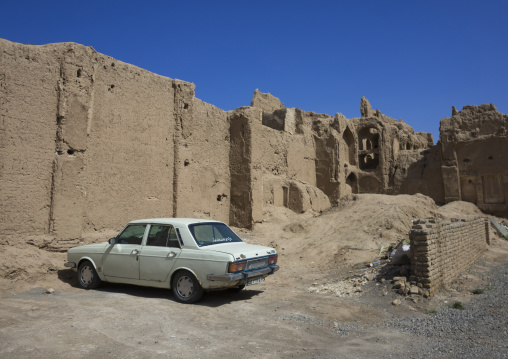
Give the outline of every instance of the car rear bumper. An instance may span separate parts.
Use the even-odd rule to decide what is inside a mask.
[[[66,262],[64,265],[64,267],[75,268],[76,268],[76,263],[72,262]]]
[[[219,275],[209,274],[207,277],[208,280],[213,281],[234,282],[237,281],[246,281],[251,278],[270,275],[274,273],[275,271],[279,270],[279,266],[275,265],[267,267],[250,271],[238,273],[230,273],[223,275]]]

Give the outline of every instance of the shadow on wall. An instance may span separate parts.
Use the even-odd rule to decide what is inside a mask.
[[[390,187],[400,189],[393,194],[409,194],[411,195],[419,193],[427,196],[431,198],[438,204],[443,204],[444,192],[444,187],[443,183],[439,157],[440,151],[438,145],[420,152],[415,152],[406,156],[413,156],[406,161],[402,160],[400,156],[397,166],[394,167],[394,171],[390,177]]]

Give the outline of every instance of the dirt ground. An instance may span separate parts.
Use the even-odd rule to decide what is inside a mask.
[[[274,246],[278,249],[280,270],[264,282],[235,294],[220,291],[207,293],[198,304],[188,305],[177,303],[169,290],[110,284],[88,291],[79,288],[75,273],[63,267],[65,253],[48,252],[26,244],[0,244],[0,358],[81,358],[85,357],[136,358],[168,357],[173,358],[331,358],[383,358],[405,356],[414,338],[379,325],[392,318],[425,315],[454,301],[469,302],[473,296],[472,289],[489,286],[484,275],[499,263],[508,261],[508,243],[492,233],[492,244],[481,260],[451,286],[430,299],[413,300],[396,295],[388,281],[381,283],[374,279],[378,272],[391,269],[382,266],[367,268],[366,263],[375,263],[391,244],[406,238],[413,218],[482,215],[474,205],[460,201],[439,208],[429,198],[419,195],[411,196],[353,195],[342,200],[339,206],[319,215],[310,213],[298,215],[282,208],[269,208],[265,214],[266,220],[251,231],[235,229],[248,242]],[[397,297],[403,302],[398,307],[391,304]],[[90,242],[100,239],[96,235]]]

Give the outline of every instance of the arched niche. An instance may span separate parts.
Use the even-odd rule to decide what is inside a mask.
[[[356,165],[356,158],[355,154],[354,137],[352,131],[347,127],[344,132],[343,135],[343,139],[346,145],[347,153],[345,157],[347,162],[352,165]]]
[[[356,175],[353,173],[351,173],[346,179],[346,194],[354,193],[354,194],[358,193],[358,184]]]
[[[359,181],[359,193],[380,193],[380,182],[374,177],[368,176],[366,177],[362,177]]]

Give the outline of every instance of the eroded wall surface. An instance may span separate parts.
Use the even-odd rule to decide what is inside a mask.
[[[44,48],[37,46],[24,46],[0,39],[0,233],[6,235],[46,233],[49,228],[52,177],[54,161],[56,128],[56,114],[58,103],[58,89],[57,84],[60,77],[60,60],[55,54],[59,52],[59,45],[48,45]]]
[[[446,202],[457,200],[469,201],[475,204],[484,211],[500,215],[508,215],[508,168],[506,159],[508,158],[508,115],[499,113],[493,104],[477,106],[466,106],[460,111],[453,109],[452,117],[441,119],[440,136],[442,147],[442,172]]]
[[[441,142],[434,146],[431,134],[417,133],[407,124],[374,110],[366,98],[360,100],[361,117],[349,119],[339,113],[334,116],[285,107],[277,97],[255,90],[250,106],[224,111],[195,97],[194,84],[157,75],[98,53],[93,48],[71,43],[54,44],[39,46],[18,44],[0,39],[0,235],[5,236],[44,236],[44,247],[61,251],[93,233],[121,228],[128,220],[153,217],[195,217],[221,220],[240,227],[249,227],[262,220],[266,206],[286,207],[296,212],[323,211],[349,193],[426,194],[439,203],[459,199],[471,201],[483,209],[498,213],[506,210],[508,172],[504,159],[507,155],[507,116],[496,112],[494,105],[468,106],[441,122]]]
[[[0,190],[1,236],[40,235],[50,238],[43,245],[50,249],[64,249],[78,242],[83,236],[106,229],[119,229],[129,220],[152,217],[191,216],[227,220],[229,216],[229,128],[226,112],[195,98],[193,84],[157,75],[98,53],[93,48],[71,43],[54,44],[42,46],[23,45],[0,39],[0,119]]]

